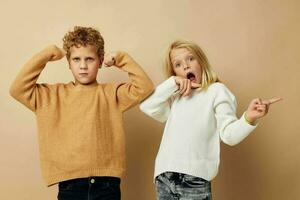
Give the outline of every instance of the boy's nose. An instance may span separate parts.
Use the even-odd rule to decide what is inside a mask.
[[[83,63],[80,63],[80,69],[87,69],[88,68],[86,63],[85,62],[81,62]]]

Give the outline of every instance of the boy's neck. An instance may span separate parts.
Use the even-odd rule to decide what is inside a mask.
[[[75,80],[75,84],[73,81],[73,85],[76,87],[84,88],[87,87],[88,88],[89,87],[93,87],[98,85],[98,83],[96,79],[95,81],[85,84],[83,84]]]

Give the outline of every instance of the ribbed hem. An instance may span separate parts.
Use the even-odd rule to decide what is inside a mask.
[[[192,162],[186,161],[175,161],[167,162],[169,161],[158,162],[156,163],[154,175],[154,181],[157,176],[165,172],[174,172],[187,174],[205,179],[205,180],[210,181],[216,176],[218,172],[219,162],[217,161],[210,161],[206,159],[204,159],[199,161],[191,163]]]
[[[79,178],[83,178],[93,176],[109,176],[121,178],[123,175],[125,170],[123,169],[85,169],[87,170],[82,170],[70,172],[66,172],[54,175],[49,176],[44,178],[47,186],[49,187],[63,181]]]

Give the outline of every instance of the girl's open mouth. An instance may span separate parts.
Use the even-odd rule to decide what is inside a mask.
[[[188,74],[187,72],[186,78],[190,80],[191,81],[195,81],[196,79],[195,75],[191,72],[189,72]]]

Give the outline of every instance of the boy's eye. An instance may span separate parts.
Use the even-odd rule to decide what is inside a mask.
[[[94,58],[88,57],[90,58],[85,59],[88,61],[94,61]]]
[[[80,58],[76,57],[72,59],[75,63],[76,62],[80,61]]]
[[[189,61],[193,61],[194,59],[195,58],[191,56],[190,58],[189,56]]]

